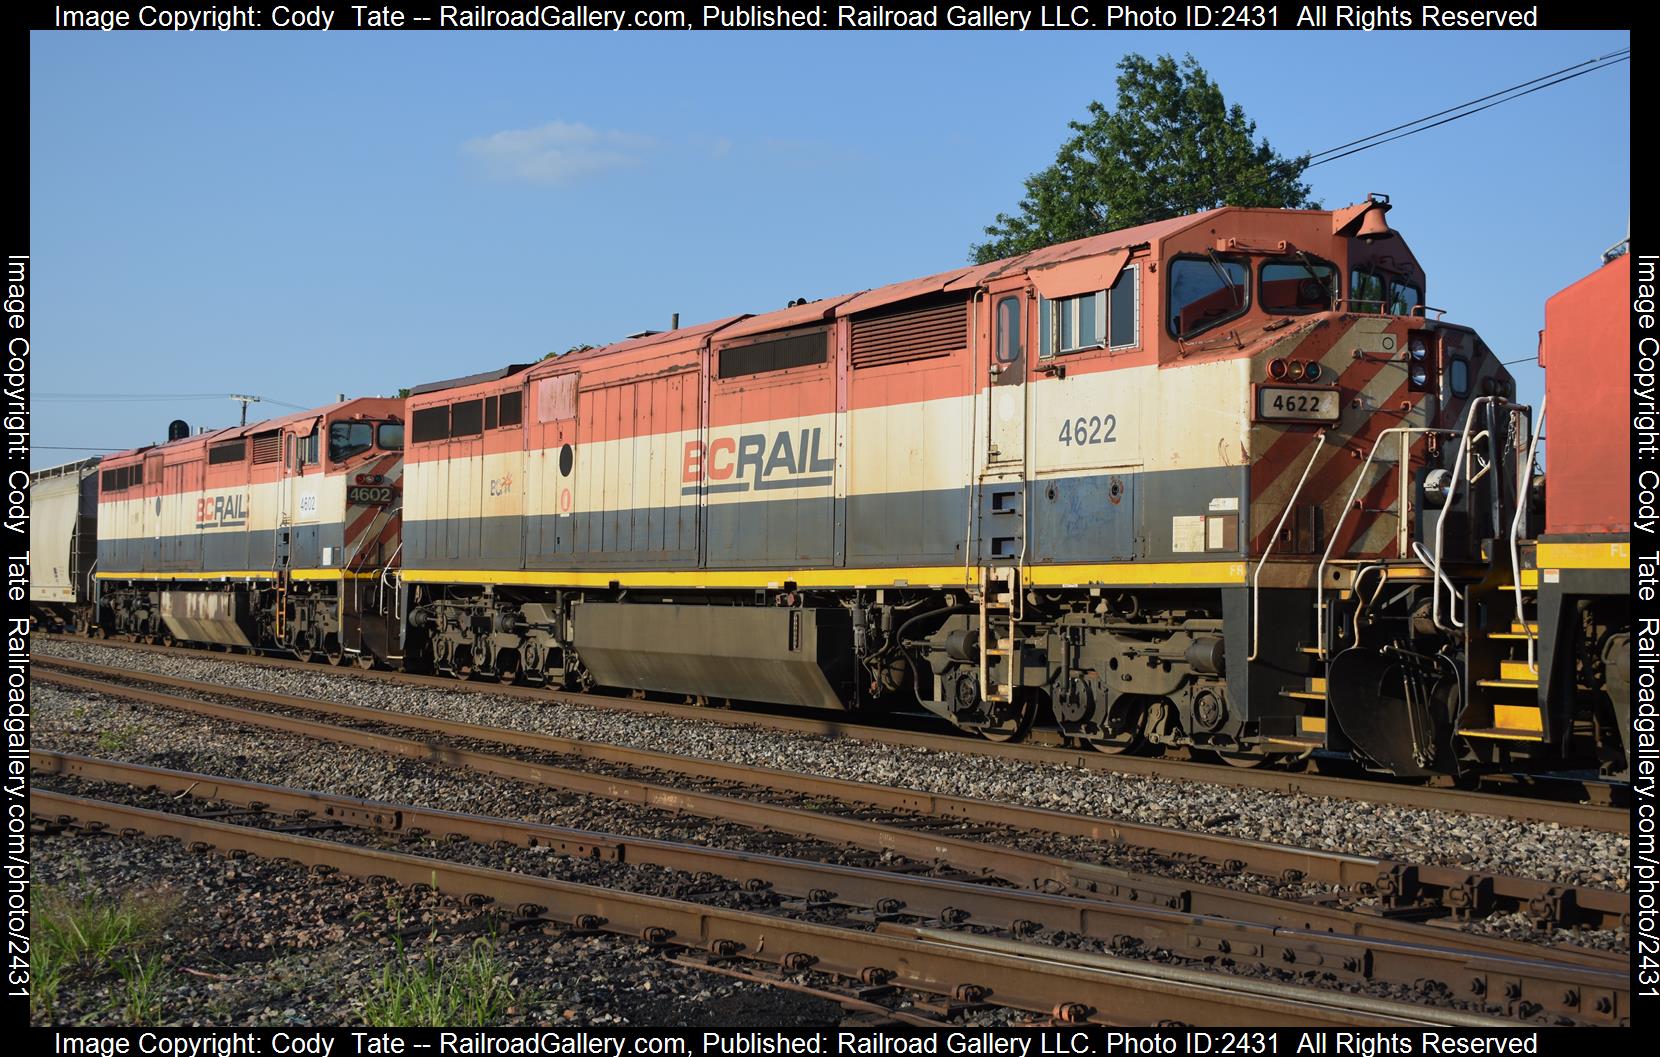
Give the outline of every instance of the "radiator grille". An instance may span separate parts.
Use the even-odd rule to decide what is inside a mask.
[[[946,303],[854,320],[851,333],[851,361],[854,368],[871,367],[947,356],[966,347],[968,335],[968,315],[965,300],[954,299]]]
[[[281,443],[280,432],[274,430],[252,436],[252,464],[268,464],[280,461],[281,455]]]

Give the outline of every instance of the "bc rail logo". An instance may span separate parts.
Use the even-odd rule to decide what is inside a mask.
[[[683,495],[771,489],[824,487],[832,484],[835,459],[821,457],[822,429],[814,428],[796,431],[784,430],[771,435],[759,433],[713,439],[706,447],[699,441],[686,442],[683,461]]]
[[[247,521],[247,497],[243,494],[231,495],[205,496],[198,499],[196,509],[196,527],[200,529],[211,528],[238,527],[245,525]]]

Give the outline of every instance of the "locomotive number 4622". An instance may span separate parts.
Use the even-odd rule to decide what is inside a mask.
[[[1116,442],[1115,434],[1117,423],[1116,415],[1108,414],[1103,416],[1099,415],[1082,416],[1062,421],[1058,437],[1059,443],[1067,446],[1112,443]]]
[[[1266,385],[1257,387],[1256,400],[1256,418],[1260,421],[1301,421],[1336,422],[1340,417],[1339,393],[1336,388],[1280,387]]]

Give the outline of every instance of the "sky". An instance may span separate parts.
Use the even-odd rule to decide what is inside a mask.
[[[249,419],[470,373],[668,325],[673,312],[686,324],[879,285],[961,265],[986,224],[1017,205],[1025,177],[1046,165],[1091,100],[1112,101],[1117,61],[1125,52],[1191,54],[1283,154],[1320,151],[1629,44],[1629,33],[1207,33],[135,33],[31,35],[30,154],[34,466],[161,440],[171,418],[213,428],[236,423],[240,407],[221,394],[260,394]],[[1598,266],[1600,252],[1629,232],[1630,63],[1622,63],[1428,132],[1308,170],[1315,198],[1330,209],[1381,191],[1428,277],[1427,302],[1480,332],[1518,376],[1522,398],[1537,401],[1543,382],[1533,361],[1545,298]]]

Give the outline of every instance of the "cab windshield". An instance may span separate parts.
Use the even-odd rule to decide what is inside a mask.
[[[331,424],[329,431],[329,457],[332,462],[341,462],[369,450],[373,445],[373,426],[366,422],[338,422]]]

